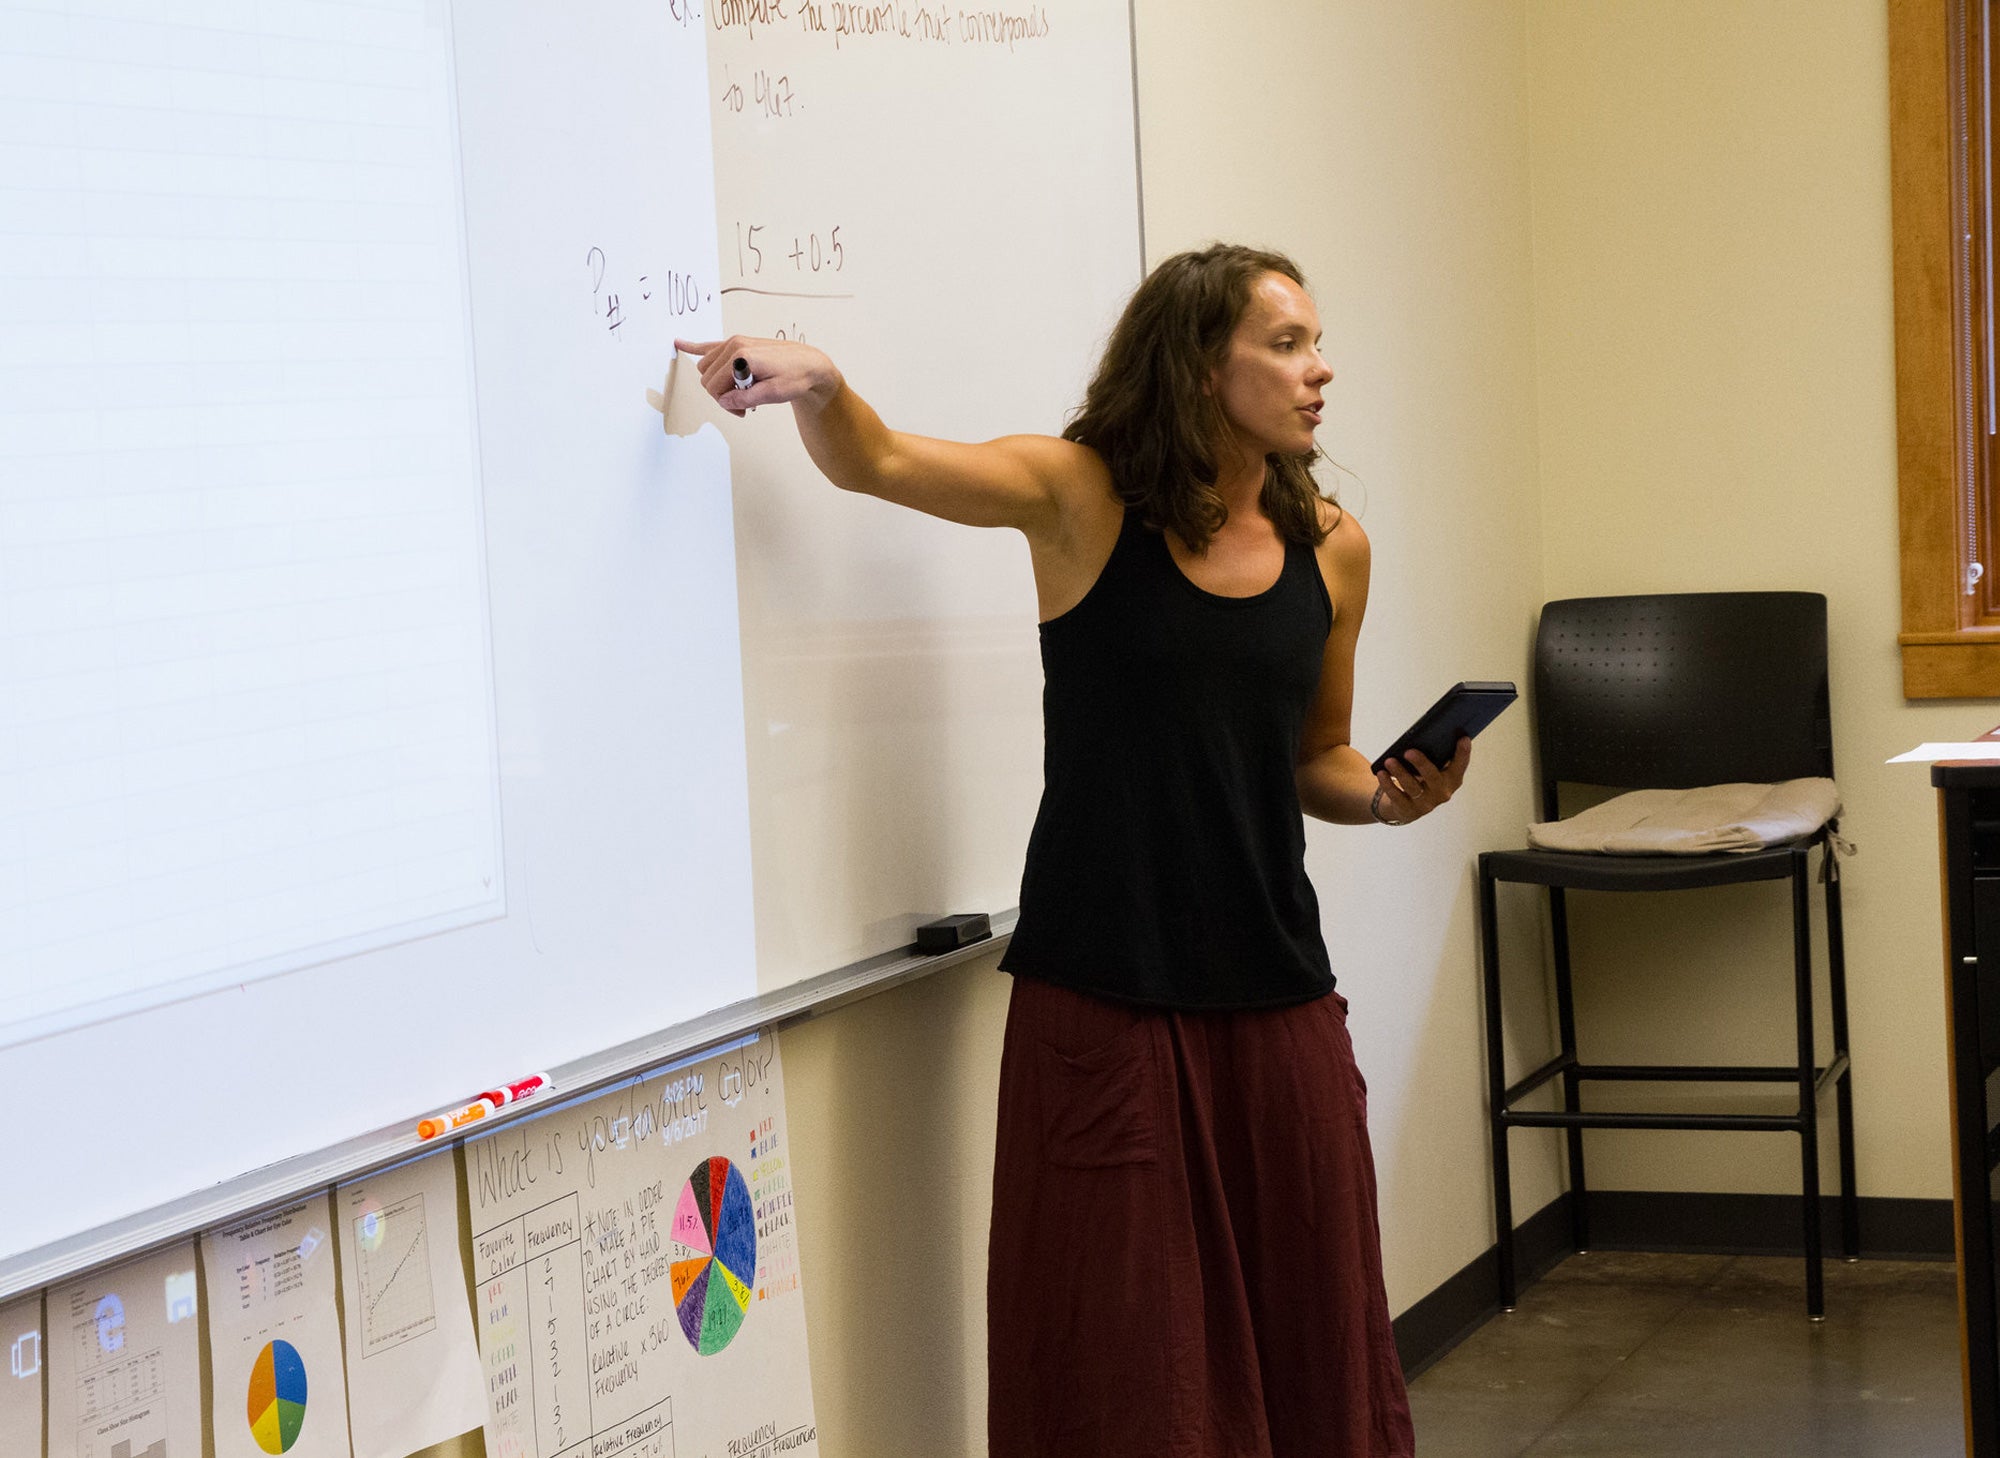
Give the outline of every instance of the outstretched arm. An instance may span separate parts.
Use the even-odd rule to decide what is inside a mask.
[[[1032,537],[1053,537],[1061,531],[1064,484],[1078,478],[1081,446],[1049,436],[1011,436],[976,444],[942,440],[891,430],[846,382],[827,354],[803,343],[736,336],[722,341],[675,341],[676,349],[697,358],[703,386],[723,409],[740,416],[755,406],[789,403],[805,447],[817,467],[836,485],[967,525],[1016,527]],[[739,359],[755,381],[747,389],[736,389],[733,376]]]

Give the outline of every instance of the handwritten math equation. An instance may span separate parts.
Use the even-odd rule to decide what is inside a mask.
[[[726,112],[736,115],[758,115],[776,120],[791,118],[804,109],[794,90],[789,74],[773,75],[769,70],[759,67],[752,72],[748,91],[733,77],[730,66],[724,65],[725,85],[720,97],[720,104]]]
[[[791,232],[768,224],[737,221],[735,225],[739,277],[756,277],[763,274],[767,264],[781,274],[783,262],[790,262],[796,274],[838,273],[844,268],[846,249],[841,239],[841,225],[835,225],[823,235],[819,231]]]
[[[608,256],[602,247],[591,246],[583,259],[591,280],[591,313],[611,336],[620,338],[623,325],[640,308],[664,307],[675,319],[692,314],[713,301],[713,294],[691,273],[671,269],[651,274],[639,274],[630,282],[620,282],[611,275]]]

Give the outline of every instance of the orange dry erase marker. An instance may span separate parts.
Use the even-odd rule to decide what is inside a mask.
[[[417,1128],[418,1138],[426,1140],[461,1129],[485,1117],[494,1112],[494,1105],[487,1099],[479,1098],[460,1109],[445,1112],[420,1121]]]

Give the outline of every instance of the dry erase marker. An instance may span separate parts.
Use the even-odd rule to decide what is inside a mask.
[[[497,1109],[527,1097],[548,1086],[549,1080],[546,1074],[536,1074],[524,1079],[481,1092],[479,1097],[493,1104]]]
[[[551,1084],[547,1075],[538,1073],[509,1085],[507,1090],[509,1102],[517,1101],[547,1089]]]
[[[732,379],[735,389],[740,390],[748,389],[755,381],[744,357],[737,357],[733,360],[732,371]]]
[[[417,1127],[418,1138],[426,1140],[466,1127],[495,1112],[495,1106],[487,1099],[482,1097],[473,1101],[460,1109],[445,1112],[420,1121]]]

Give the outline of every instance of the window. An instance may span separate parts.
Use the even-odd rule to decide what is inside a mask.
[[[1996,321],[1994,114],[1996,0],[1889,0],[1890,77],[1899,497],[1900,501],[1904,688],[1906,698],[2000,697],[2000,504],[2000,321]]]

